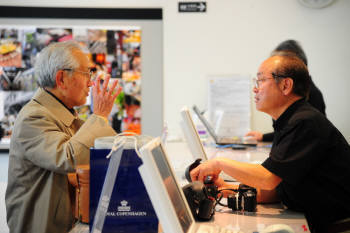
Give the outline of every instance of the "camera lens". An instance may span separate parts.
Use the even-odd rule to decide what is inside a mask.
[[[249,190],[243,193],[243,199],[242,203],[244,211],[253,212],[257,209],[256,208],[257,204],[256,195],[252,190]]]
[[[239,194],[238,193],[235,195],[231,195],[227,197],[227,203],[228,207],[232,209],[232,211],[237,211],[242,210],[241,202],[241,198]]]
[[[237,210],[236,203],[236,197],[232,195],[231,195],[227,197],[227,202],[228,208],[232,209],[233,211]]]
[[[205,199],[200,202],[200,203],[198,215],[200,219],[207,220],[209,220],[214,213],[215,202],[214,200],[206,199]]]

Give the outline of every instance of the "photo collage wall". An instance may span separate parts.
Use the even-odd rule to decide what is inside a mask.
[[[109,74],[112,80],[117,78],[123,88],[123,92],[118,96],[109,119],[111,126],[118,132],[134,132],[141,135],[141,52],[141,30],[137,29],[110,30],[100,29],[78,28],[10,28],[0,27],[0,119],[2,132],[6,137],[10,136],[12,131],[14,122],[19,111],[32,97],[35,92],[38,88],[34,71],[34,64],[41,50],[51,43],[72,40],[79,42],[83,48],[85,53],[89,56],[94,66],[95,76],[104,72]],[[90,96],[86,105],[77,107],[78,114],[81,119],[86,120],[92,112],[92,97]]]

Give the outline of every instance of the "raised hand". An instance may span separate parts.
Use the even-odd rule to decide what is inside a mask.
[[[98,76],[93,86],[93,110],[94,114],[99,115],[103,117],[108,118],[113,106],[115,98],[118,96],[122,89],[121,86],[117,87],[118,83],[118,79],[114,81],[110,88],[108,88],[108,86],[110,79],[110,75],[107,75],[105,80],[104,81],[102,88],[102,90],[100,86],[101,76],[102,75]]]

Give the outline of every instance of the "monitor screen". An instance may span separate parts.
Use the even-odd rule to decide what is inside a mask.
[[[181,125],[185,136],[187,144],[191,152],[192,156],[196,159],[200,158],[204,161],[208,160],[208,158],[204,149],[201,141],[196,128],[189,110],[186,106],[181,111],[181,115],[183,120]]]
[[[213,137],[216,142],[217,140],[217,136],[214,130],[210,124],[201,113],[197,106],[195,104],[193,107],[194,112],[196,113],[198,117],[206,128],[211,136]]]
[[[188,231],[192,223],[191,217],[191,213],[187,210],[185,201],[181,192],[180,188],[177,184],[173,174],[172,173],[168,162],[165,156],[165,154],[163,149],[160,144],[151,151],[163,181],[166,188],[175,210],[179,221],[184,232]]]

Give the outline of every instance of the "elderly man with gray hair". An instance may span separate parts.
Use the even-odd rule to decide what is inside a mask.
[[[94,83],[91,79],[91,63],[87,56],[76,42],[70,41],[51,44],[41,51],[35,67],[39,88],[30,102],[23,107],[18,116],[15,123],[10,145],[9,157],[8,184],[5,197],[7,214],[7,222],[11,233],[27,232],[32,233],[60,233],[67,232],[73,227],[74,221],[72,210],[71,187],[68,181],[67,173],[74,172],[77,165],[89,163],[89,148],[93,145],[95,138],[117,134],[108,124],[107,118],[112,108],[115,99],[121,90],[117,85],[116,80],[108,89],[109,76],[100,87],[100,76]],[[84,122],[78,118],[74,107],[84,105],[89,94],[91,85],[93,100],[93,114]]]

